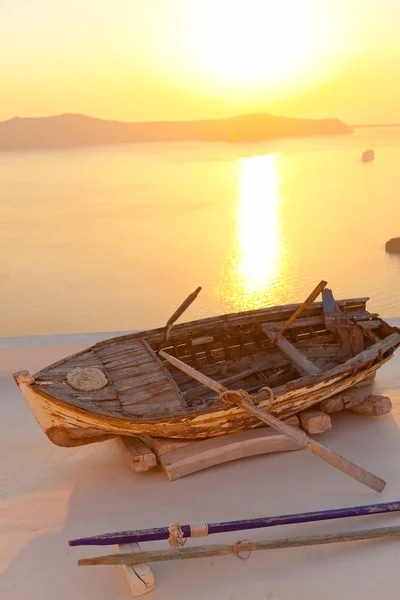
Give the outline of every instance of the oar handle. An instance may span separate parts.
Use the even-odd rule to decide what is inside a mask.
[[[306,435],[303,431],[297,429],[281,421],[272,415],[261,410],[239,396],[234,396],[236,404],[255,416],[259,419],[298,443],[329,464],[335,467],[351,477],[378,492],[382,492],[386,484],[383,480],[379,478],[345,458],[333,452]]]
[[[270,341],[270,344],[273,344],[277,336],[285,331],[304,310],[314,301],[326,286],[327,282],[323,280],[318,284],[308,297],[296,310],[275,335]]]
[[[310,438],[309,439],[305,447],[310,451],[321,458],[326,462],[367,486],[378,492],[382,492],[386,485],[386,482],[338,454],[334,453],[314,440]]]
[[[388,502],[383,503],[332,509],[303,513],[298,513],[267,517],[261,517],[243,520],[208,523],[208,535],[253,529],[266,528],[284,525],[355,517],[391,513],[400,511],[400,502]],[[106,546],[115,544],[136,543],[160,540],[165,540],[169,538],[169,527],[160,527],[151,529],[131,530],[102,534],[89,537],[74,539],[69,541],[69,546],[94,545]],[[192,537],[190,524],[182,524],[181,529],[185,538]]]
[[[174,323],[195,300],[202,289],[200,285],[196,290],[189,295],[186,299],[173,314],[166,323],[166,328],[174,324]]]

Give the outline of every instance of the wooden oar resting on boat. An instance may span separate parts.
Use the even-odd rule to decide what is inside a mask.
[[[322,280],[308,297],[297,309],[285,323],[281,327],[277,333],[271,338],[271,345],[276,340],[277,336],[281,335],[284,331],[290,327],[290,326],[301,313],[311,304],[312,304],[327,285],[327,282]]]
[[[302,513],[271,517],[261,517],[253,519],[230,521],[215,523],[203,523],[200,528],[198,523],[194,524],[180,525],[180,529],[184,538],[208,536],[214,534],[263,528],[292,524],[330,520],[397,512],[400,511],[400,502],[389,502],[369,505]],[[106,545],[123,544],[165,540],[170,539],[170,527],[161,527],[149,529],[123,531],[70,540],[69,546],[94,545]]]
[[[172,549],[120,554],[114,554],[78,560],[78,566],[113,565],[134,565],[142,563],[222,556],[233,554],[243,559],[248,558],[251,553],[255,551],[318,545],[372,539],[380,539],[400,536],[400,525],[383,528],[366,529],[359,531],[349,531],[332,534],[328,534],[253,542],[249,540],[240,540],[232,545],[216,545],[192,547],[184,547]],[[239,556],[244,552],[248,552],[248,556]]]
[[[178,319],[187,309],[194,301],[196,299],[202,288],[199,286],[193,293],[189,295],[186,299],[173,314],[169,319],[166,324],[166,328],[165,339],[168,340],[169,338],[170,332],[174,324]]]
[[[161,350],[160,354],[176,367],[188,374],[192,377],[220,394],[222,400],[226,402],[231,402],[235,404],[260,420],[286,436],[346,474],[378,492],[382,492],[386,484],[385,482],[357,465],[330,450],[306,435],[306,433],[287,424],[268,413],[258,408],[252,403],[250,398],[247,393],[242,390],[238,391],[231,391],[175,358],[170,356],[165,352]]]
[[[323,280],[304,303],[235,313],[178,324],[174,323],[196,297],[200,288],[191,294],[168,321],[165,327],[108,339],[48,366],[32,376],[26,370],[15,373],[14,378],[41,427],[50,440],[58,446],[73,447],[121,436],[183,439],[188,440],[205,439],[261,427],[259,412],[272,423],[271,417],[281,421],[310,408],[374,376],[378,368],[388,361],[400,344],[400,331],[366,310],[367,297],[333,301]],[[246,395],[236,396],[236,406],[222,401],[226,396],[205,383],[220,382],[229,389],[233,386],[255,397],[254,404],[245,404]],[[330,458],[320,447],[296,431],[296,439]],[[181,368],[176,368],[177,364],[187,366],[206,378],[199,382]],[[323,303],[311,301],[323,289]],[[171,359],[176,359],[175,368]]]

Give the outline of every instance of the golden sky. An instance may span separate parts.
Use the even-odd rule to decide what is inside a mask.
[[[400,0],[112,0],[0,0],[0,61],[1,67],[0,120],[17,116],[41,116],[70,112],[123,120],[185,119],[219,117],[257,110],[298,116],[337,116],[349,122],[400,121],[400,89],[397,76],[400,64]]]

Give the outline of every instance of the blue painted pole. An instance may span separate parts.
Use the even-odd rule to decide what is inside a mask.
[[[208,535],[212,534],[237,531],[270,527],[282,525],[328,520],[395,512],[400,510],[400,501],[353,507],[287,515],[272,517],[262,517],[254,519],[242,520],[208,524]],[[106,545],[163,540],[169,538],[169,527],[151,529],[124,531],[113,533],[108,533],[69,541],[69,546],[92,545]],[[185,538],[191,537],[191,525],[182,525],[181,528]]]

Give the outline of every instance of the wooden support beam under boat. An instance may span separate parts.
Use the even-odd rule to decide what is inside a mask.
[[[300,368],[301,372],[310,375],[316,375],[321,374],[322,371],[313,363],[309,360],[290,342],[280,333],[275,333],[264,323],[261,327],[262,331],[268,336],[270,340],[276,343],[276,344],[287,357],[295,364],[296,368]]]
[[[269,427],[260,428],[194,442],[177,447],[173,450],[159,454],[159,460],[162,468],[171,482],[204,469],[223,464],[242,458],[273,453],[303,450],[301,445]]]
[[[311,452],[336,468],[367,486],[379,492],[383,491],[386,484],[384,481],[343,457],[335,453],[307,436],[304,432],[291,427],[270,414],[256,407],[237,392],[230,392],[230,400],[241,408],[284,435],[298,443]],[[176,367],[190,375],[198,381],[207,385],[215,391],[221,394],[228,391],[225,387],[187,365],[181,361],[161,350],[160,355],[164,357]]]

